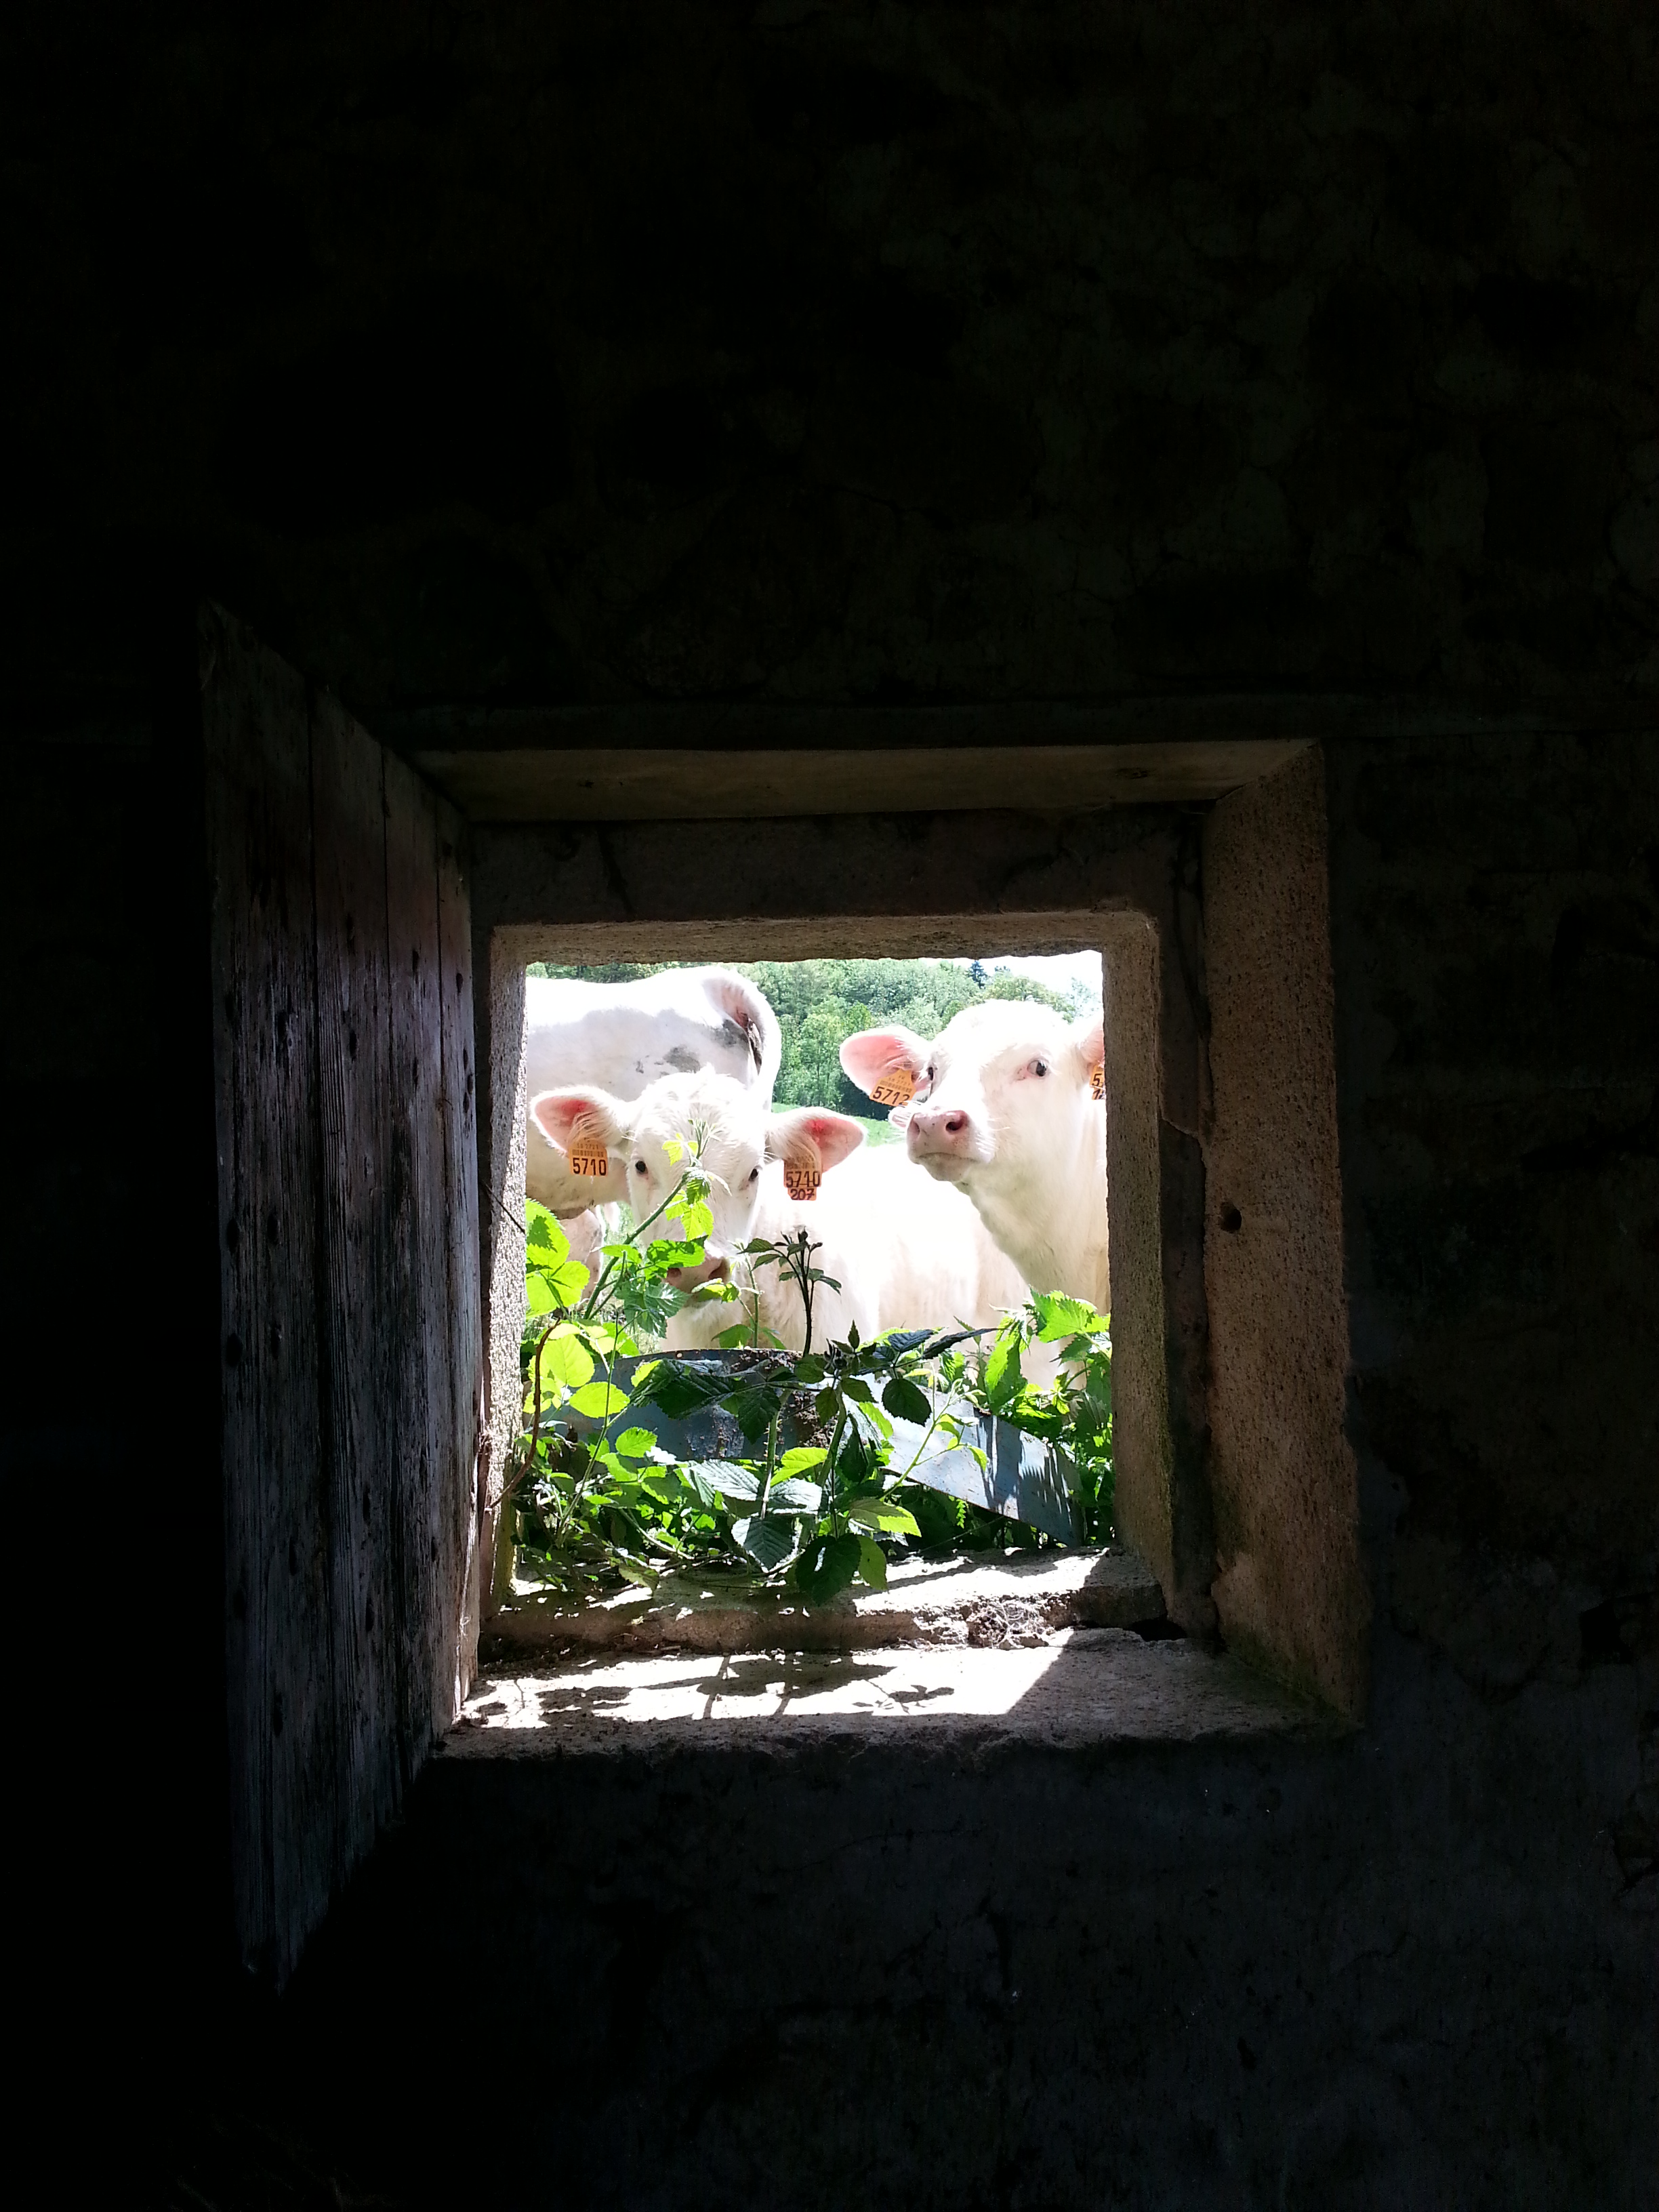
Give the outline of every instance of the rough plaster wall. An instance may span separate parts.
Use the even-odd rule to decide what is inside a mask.
[[[1219,1572],[1212,1593],[1227,1643],[1356,1716],[1362,1707],[1370,1602],[1358,1555],[1358,1474],[1344,1429],[1348,1353],[1330,962],[1324,782],[1321,755],[1312,750],[1286,770],[1219,803],[1207,820],[1203,855],[1214,1117],[1206,1149],[1208,1179],[1205,1270],[1209,1300],[1211,1471]]]
[[[1653,118],[1659,61],[1650,9],[1415,1],[1385,14],[1273,0],[1182,0],[1076,11],[618,6],[390,10],[362,2],[319,14],[179,18],[105,5],[33,15],[8,55],[20,387],[3,609],[9,685],[89,705],[132,686],[153,583],[181,569],[375,726],[383,708],[462,700],[1083,698],[1184,687],[1530,696],[1657,683]]]
[[[1151,923],[1114,932],[1103,945],[1108,1103],[1108,1171],[1110,1269],[1114,1292],[1113,1363],[1116,1527],[1151,1565],[1168,1597],[1176,1586],[1171,1517],[1171,1450],[1163,1349],[1164,1297],[1159,1249],[1160,1205],[1158,1137],[1158,941]]]
[[[1640,1684],[1624,1668],[1490,1705],[1423,1655],[1405,1651],[1379,1682],[1382,1725],[1328,1746],[1051,1751],[884,1747],[862,1737],[775,1756],[630,1745],[553,1759],[442,1762],[423,1779],[410,1826],[313,1962],[281,2034],[219,2105],[257,2119],[260,2095],[362,2197],[502,2205],[1008,2208],[1008,2212],[1648,2212],[1659,2161],[1659,2045],[1652,2035],[1656,1923],[1628,1879],[1608,1817],[1632,1785]],[[488,2128],[410,2127],[397,2090],[429,2055],[428,2021],[473,2019],[507,2067],[483,2075],[495,2117]]]
[[[1449,1653],[1473,1680],[1501,1694],[1538,1671],[1571,1672],[1584,1657],[1659,1648],[1659,1419],[1653,1383],[1659,1294],[1659,748],[1651,737],[1332,746],[1328,757],[1333,941],[1353,1377],[1351,1429],[1360,1458],[1367,1540],[1396,1623]]]

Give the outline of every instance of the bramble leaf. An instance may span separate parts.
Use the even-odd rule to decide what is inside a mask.
[[[850,1585],[861,1565],[860,1539],[851,1534],[810,1540],[794,1568],[796,1585],[811,1605],[826,1605]]]
[[[629,1395],[613,1383],[600,1380],[588,1382],[572,1392],[568,1403],[578,1413],[595,1419],[608,1419],[623,1410],[629,1403]]]
[[[739,1547],[769,1574],[783,1565],[796,1551],[796,1528],[793,1520],[769,1516],[764,1518],[751,1516],[732,1522],[732,1535]]]
[[[587,1383],[594,1372],[594,1362],[588,1350],[576,1336],[561,1332],[554,1334],[544,1347],[541,1358],[541,1371],[544,1388],[551,1382],[568,1390],[574,1390]]]
[[[926,1393],[914,1382],[903,1376],[896,1375],[890,1379],[882,1393],[882,1403],[896,1418],[927,1425],[932,1419],[933,1408]]]
[[[870,1535],[860,1535],[858,1539],[859,1554],[859,1574],[868,1587],[884,1592],[887,1586],[887,1559],[878,1543]]]
[[[804,1474],[807,1469],[822,1464],[828,1457],[827,1448],[799,1446],[787,1450],[777,1462],[776,1474],[779,1478],[786,1479]]]
[[[885,1534],[920,1537],[921,1530],[914,1516],[907,1508],[880,1497],[857,1499],[848,1507],[848,1518],[862,1527]]]

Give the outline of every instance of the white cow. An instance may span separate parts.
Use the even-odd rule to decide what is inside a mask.
[[[687,1171],[690,1158],[670,1148],[700,1143],[696,1170],[708,1180],[713,1226],[706,1238],[702,1265],[670,1271],[670,1286],[689,1291],[708,1281],[731,1278],[740,1247],[756,1237],[773,1235],[785,1207],[784,1165],[825,1176],[865,1141],[862,1126],[849,1117],[811,1108],[772,1113],[761,1096],[729,1077],[706,1071],[659,1079],[630,1102],[592,1084],[539,1093],[532,1102],[531,1115],[547,1146],[556,1148],[570,1180],[592,1195],[599,1182],[628,1200],[641,1224],[658,1211]],[[605,1178],[577,1176],[568,1168],[571,1150],[605,1152],[610,1172]],[[731,1326],[738,1316],[732,1306],[715,1306],[716,1328]],[[671,1218],[653,1227],[653,1237],[678,1234]]]
[[[863,1341],[896,1328],[994,1328],[1004,1312],[1024,1303],[1027,1286],[1015,1266],[992,1242],[970,1204],[911,1166],[898,1146],[860,1152],[823,1182],[815,1200],[792,1200],[784,1188],[781,1170],[769,1170],[756,1234],[775,1239],[805,1229],[816,1246],[811,1262],[841,1287],[817,1286],[813,1302],[813,1345],[845,1340],[854,1324]],[[799,1291],[776,1268],[763,1267],[755,1275],[762,1327],[795,1350],[804,1342],[805,1318]],[[693,1308],[677,1318],[668,1339],[676,1346],[712,1344],[720,1331],[752,1316],[746,1283],[739,1305]]]
[[[865,1154],[860,1124],[825,1109],[773,1113],[729,1079],[706,1073],[659,1080],[632,1103],[617,1100],[592,1085],[539,1095],[531,1108],[540,1133],[568,1158],[571,1147],[603,1146],[611,1172],[605,1182],[627,1195],[639,1221],[659,1208],[685,1169],[667,1147],[703,1132],[699,1168],[709,1179],[713,1225],[702,1267],[672,1271],[671,1285],[690,1291],[708,1280],[738,1280],[743,1294],[738,1302],[698,1302],[673,1318],[666,1340],[674,1349],[712,1346],[720,1333],[753,1317],[750,1270],[737,1255],[746,1242],[785,1237],[803,1226],[819,1246],[812,1262],[840,1285],[816,1288],[812,1321],[815,1346],[846,1337],[854,1324],[865,1340],[893,1328],[988,1326],[1025,1297],[1024,1279],[989,1239],[971,1206],[910,1165],[897,1147]],[[805,1313],[799,1291],[775,1267],[753,1270],[762,1328],[796,1351],[805,1344]],[[785,1164],[820,1175],[817,1197],[793,1199],[786,1188]]]
[[[1103,1064],[1103,1026],[1097,1013],[1072,1023],[1040,1004],[994,1000],[963,1009],[931,1043],[902,1026],[869,1030],[846,1040],[840,1050],[844,1071],[867,1093],[894,1071],[907,1072],[916,1085],[913,1100],[894,1117],[905,1120],[908,1158],[969,1198],[994,1241],[1033,1285],[1085,1298],[1103,1312],[1109,1310],[1105,1108],[1093,1094],[1092,1073]]]
[[[763,994],[744,977],[726,968],[670,969],[621,985],[532,976],[526,978],[526,1096],[530,1100],[553,1089],[595,1084],[617,1100],[632,1100],[659,1079],[711,1068],[754,1092],[763,1105],[769,1100],[782,1053],[777,1018]],[[556,1214],[567,1218],[592,1203],[594,1184],[571,1175],[565,1157],[548,1141],[532,1115],[526,1133],[526,1191]],[[622,1195],[608,1186],[599,1196]]]

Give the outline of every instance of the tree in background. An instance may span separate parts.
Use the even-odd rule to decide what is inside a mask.
[[[783,1056],[774,1096],[779,1106],[820,1106],[871,1119],[884,1119],[886,1115],[847,1079],[839,1064],[839,1047],[845,1038],[864,1029],[888,1023],[902,1024],[926,1037],[936,1035],[962,1008],[992,999],[1042,1003],[1074,1018],[1087,1007],[1091,995],[1080,982],[1064,994],[1000,967],[989,973],[977,959],[967,967],[933,960],[817,960],[732,963],[764,994],[780,1019]],[[533,963],[529,973],[619,983],[655,973],[667,967],[702,963],[609,963],[583,966]]]

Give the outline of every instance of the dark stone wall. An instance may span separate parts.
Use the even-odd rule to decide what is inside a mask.
[[[7,1207],[10,1579],[38,1601],[24,1663],[55,1668],[66,1602],[97,1579],[92,1705],[58,1699],[76,1771],[31,1834],[58,1888],[19,1887],[59,1944],[38,2051],[159,2126],[167,2167],[218,2203],[336,2202],[335,2172],[392,2197],[572,2201],[1316,2206],[1651,2203],[1656,2164],[1655,1431],[1656,759],[1659,36],[1641,5],[1330,9],[1212,3],[1097,11],[827,9],[39,9],[4,28],[9,343],[0,637],[9,854],[9,1085],[31,1117]],[[629,1764],[431,1777],[279,2018],[181,1974],[222,1914],[222,1735],[198,1594],[216,1546],[210,1317],[188,1262],[210,1158],[192,946],[206,893],[165,664],[206,592],[381,731],[480,704],[1140,702],[1139,735],[1200,734],[1243,694],[1259,728],[1434,731],[1332,743],[1326,761],[1354,1443],[1376,1623],[1365,1732],[1336,1750],[1124,1758]],[[155,1250],[109,1310],[88,1222],[149,1204]],[[142,1398],[97,1397],[93,1321],[143,1362]]]
[[[39,11],[9,34],[15,508],[5,587],[9,684],[67,708],[138,681],[147,594],[170,577],[217,598],[362,715],[427,702],[715,698],[984,701],[1259,689],[1557,699],[1655,687],[1659,308],[1653,246],[1659,44],[1643,7],[1240,8],[1188,1],[1103,10],[690,7]]]
[[[1566,2203],[1637,2212],[1651,2204],[1659,2099],[1653,2023],[1655,1935],[1620,1815],[1637,1776],[1632,1669],[1486,1703],[1443,1664],[1394,1638],[1376,1689],[1378,1724],[1346,1744],[1312,1747],[882,1747],[866,1736],[774,1753],[645,1747],[552,1759],[438,1759],[419,1784],[409,1821],[295,1983],[291,2009],[218,2086],[217,2136],[188,2133],[174,2165],[201,2196],[294,2138],[301,2114],[313,2172],[398,2203],[605,2206],[962,2207],[1015,2212],[1361,2212],[1411,2206],[1535,2212]],[[422,2115],[399,2099],[445,2022],[462,2023],[466,2080],[450,2113]]]
[[[1447,1649],[1484,1691],[1504,1693],[1536,1672],[1659,1647],[1659,1428],[1653,1350],[1659,1323],[1659,741],[1644,738],[1330,748],[1328,793],[1340,1125],[1352,1340],[1350,1430],[1360,1451],[1374,1572],[1389,1584],[1396,1622]]]

